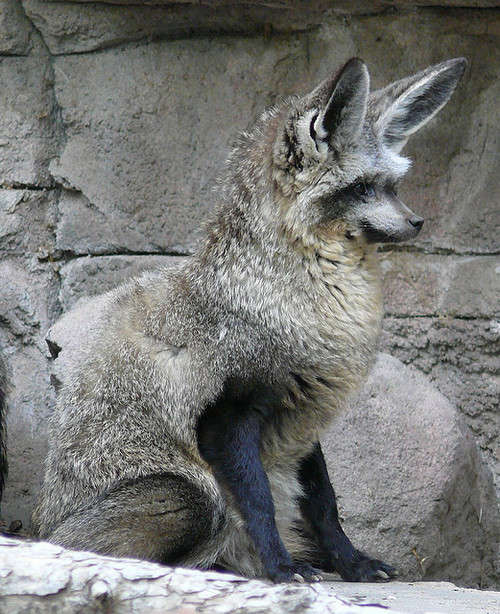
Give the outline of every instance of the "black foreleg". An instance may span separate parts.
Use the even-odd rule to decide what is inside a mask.
[[[372,559],[355,548],[345,534],[340,524],[335,494],[329,478],[323,454],[318,441],[311,452],[303,459],[300,467],[299,476],[305,495],[300,499],[300,508],[307,527],[316,541],[320,551],[320,559],[316,564],[326,571],[337,571],[345,580],[356,581],[373,581],[387,580],[398,574],[395,569],[379,560]]]
[[[294,563],[281,540],[276,526],[274,505],[268,479],[262,464],[259,450],[263,412],[254,399],[238,399],[237,402],[221,402],[207,411],[200,421],[198,432],[200,452],[213,468],[217,478],[229,488],[246,523],[247,530],[261,559],[266,575],[275,582],[298,580],[314,581],[320,579],[309,565]]]

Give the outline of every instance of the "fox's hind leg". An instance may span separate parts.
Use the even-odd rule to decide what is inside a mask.
[[[172,473],[163,473],[130,480],[120,481],[97,499],[87,508],[74,513],[63,521],[47,539],[68,548],[88,550],[105,555],[139,558],[166,564],[173,564],[191,567],[207,567],[214,563],[217,552],[216,544],[218,534],[224,524],[223,513],[212,499],[196,485],[183,477]]]
[[[345,534],[339,520],[335,494],[328,475],[325,462],[319,441],[311,453],[302,460],[299,474],[299,478],[305,494],[299,503],[305,525],[305,529],[316,546],[317,552],[316,559],[310,562],[325,571],[334,571],[339,573],[343,579],[351,581],[386,581],[398,575],[393,567],[377,559],[373,559],[356,549]]]

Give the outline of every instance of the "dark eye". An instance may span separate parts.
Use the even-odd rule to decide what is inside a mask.
[[[364,182],[360,182],[353,186],[353,190],[356,195],[362,197],[374,197],[376,194],[374,186],[370,184]]]

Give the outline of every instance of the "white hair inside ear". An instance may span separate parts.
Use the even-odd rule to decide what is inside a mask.
[[[403,148],[409,136],[418,130],[433,118],[448,101],[456,87],[465,70],[466,62],[465,58],[456,58],[428,68],[412,76],[399,80],[380,90],[371,94],[369,104],[372,112],[377,118],[375,124],[376,129],[383,138],[385,142],[393,151],[398,152]]]
[[[297,127],[298,137],[301,148],[304,153],[312,158],[323,160],[327,158],[328,148],[327,132],[320,126],[320,133],[316,127],[318,125],[319,113],[318,109],[312,109],[303,114],[297,122]]]

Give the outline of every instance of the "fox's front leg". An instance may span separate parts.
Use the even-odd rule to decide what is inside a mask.
[[[247,530],[261,559],[267,577],[275,582],[298,581],[316,581],[321,579],[310,565],[293,562],[280,537],[276,526],[274,505],[268,479],[262,464],[259,450],[262,416],[261,412],[247,401],[238,400],[234,407],[232,403],[209,409],[200,421],[198,429],[199,448],[202,455],[212,467],[218,480],[229,488],[245,521]]]
[[[300,507],[307,528],[316,540],[320,550],[321,560],[316,563],[326,571],[337,571],[343,579],[350,581],[386,581],[396,576],[397,572],[393,567],[379,560],[371,558],[354,548],[342,528],[339,520],[335,494],[329,478],[322,450],[318,441],[314,446],[313,451],[302,460],[299,473],[299,478],[304,491],[304,496],[300,501]]]

